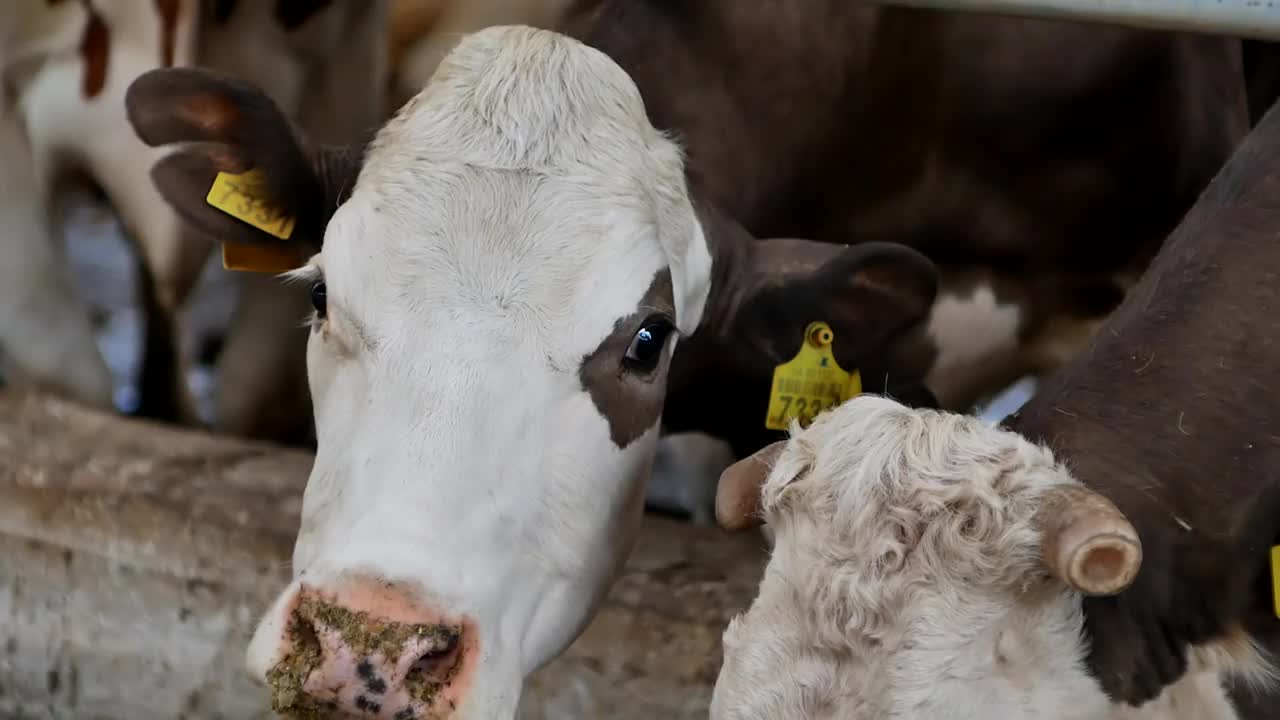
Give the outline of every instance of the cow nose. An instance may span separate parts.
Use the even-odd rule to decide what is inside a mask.
[[[467,636],[466,623],[448,621],[440,614],[418,606],[410,594],[392,584],[368,579],[355,579],[329,591],[302,584],[285,621],[279,661],[266,672],[274,711],[286,717],[346,717],[384,720],[408,720],[447,717],[459,703],[466,666],[475,661],[468,649],[475,641]]]

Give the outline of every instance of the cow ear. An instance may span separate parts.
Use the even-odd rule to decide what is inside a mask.
[[[717,488],[715,510],[717,523],[725,531],[736,532],[760,526],[764,521],[762,514],[762,490],[764,483],[785,446],[785,441],[776,441],[750,456],[731,465],[722,472]]]
[[[199,68],[168,68],[149,71],[136,78],[126,93],[126,113],[137,135],[149,146],[183,145],[156,164],[151,175],[162,196],[190,225],[224,242],[273,245],[294,244],[313,252],[322,245],[324,229],[337,206],[349,195],[361,166],[363,147],[313,147],[304,139],[281,110],[262,90],[231,76]],[[232,193],[230,186],[219,185],[219,192],[212,192],[221,171],[236,176],[243,196]]]
[[[849,371],[879,352],[892,337],[925,321],[937,294],[938,274],[934,264],[920,253],[900,244],[874,242],[848,246],[798,239],[771,239],[756,242],[751,255],[751,280],[733,320],[735,328],[745,331],[749,327],[759,328],[771,360],[776,363],[788,361],[801,346],[806,328],[814,320],[829,323],[834,333],[833,349],[836,359]]]

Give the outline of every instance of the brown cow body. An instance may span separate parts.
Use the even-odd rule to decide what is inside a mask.
[[[979,325],[966,333],[978,347],[960,347],[937,331],[902,359],[901,369],[929,369],[931,387],[945,407],[962,409],[1027,373],[1048,373],[1070,358],[1121,296],[1249,127],[1239,41],[1069,23],[887,8],[841,0],[771,1],[754,3],[583,0],[574,7],[566,29],[608,54],[636,79],[655,125],[675,130],[689,151],[690,173],[709,199],[757,236],[800,236],[841,243],[881,240],[909,244],[937,262],[944,274],[936,330],[973,325],[961,312],[941,317],[946,302],[962,303],[989,289],[996,308],[1012,312],[1012,334]],[[687,407],[669,406],[668,422],[675,429]],[[990,304],[972,303],[969,313],[991,314]]]
[[[1143,543],[1143,568],[1132,587],[1117,597],[1086,599],[1084,607],[1092,646],[1091,669],[1110,694],[1125,701],[1143,701],[1186,671],[1186,646],[1242,633],[1273,652],[1280,650],[1280,624],[1272,608],[1267,549],[1280,540],[1280,400],[1274,389],[1280,384],[1280,244],[1280,111],[1271,110],[1211,185],[1161,251],[1144,278],[1077,359],[1058,374],[1009,423],[1013,429],[1050,445],[1080,480],[1109,497],[1135,525]],[[1274,702],[1253,717],[1274,717]]]

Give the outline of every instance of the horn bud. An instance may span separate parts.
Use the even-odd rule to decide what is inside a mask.
[[[1050,573],[1073,589],[1087,595],[1102,596],[1119,594],[1132,583],[1140,569],[1143,556],[1141,542],[1133,526],[1110,500],[1078,484],[1054,487],[1044,497],[1035,520],[1042,535],[1043,561]]]

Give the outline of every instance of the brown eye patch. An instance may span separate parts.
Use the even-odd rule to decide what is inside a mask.
[[[674,316],[673,286],[669,269],[664,268],[656,274],[650,286],[640,301],[636,312],[617,321],[613,330],[596,349],[584,358],[579,373],[580,383],[609,425],[611,438],[617,447],[626,448],[660,420],[666,388],[665,383],[653,381],[673,328],[666,319]]]

